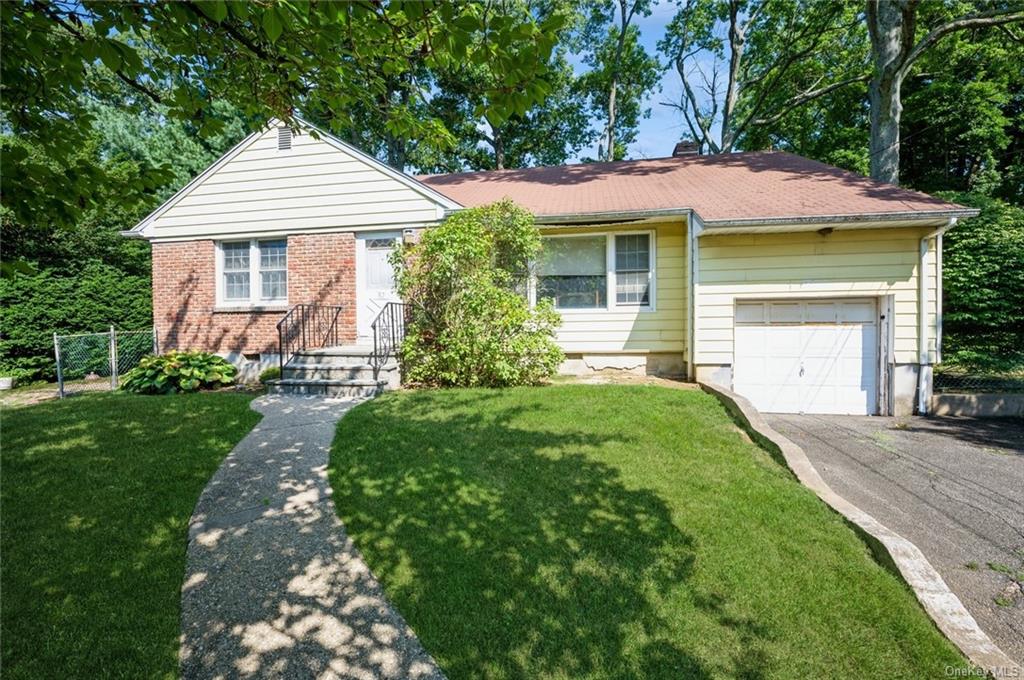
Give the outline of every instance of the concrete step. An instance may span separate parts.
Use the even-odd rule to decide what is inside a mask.
[[[277,394],[293,394],[335,396],[356,397],[373,397],[388,389],[387,381],[362,380],[304,379],[284,379],[268,381],[268,391]]]
[[[290,365],[309,363],[313,364],[330,363],[351,365],[368,364],[373,353],[373,347],[357,346],[339,346],[324,348],[303,350],[295,353],[289,362]],[[388,362],[395,362],[393,356]]]
[[[374,379],[374,367],[369,364],[350,364],[329,362],[327,363],[290,363],[285,366],[281,377],[285,379],[328,379],[343,380]],[[378,379],[387,380],[390,373],[397,372],[398,368],[397,364],[382,366],[378,374]]]

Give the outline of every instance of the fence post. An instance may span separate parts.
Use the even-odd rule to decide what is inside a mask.
[[[60,343],[58,334],[55,331],[53,335],[55,356],[57,368],[58,388],[59,398],[63,399],[65,395],[62,368],[62,359],[60,349]]]
[[[118,384],[117,375],[118,377],[117,356],[117,338],[114,325],[111,324],[109,334],[110,369],[111,373],[110,379],[111,385],[111,390],[116,390]]]
[[[152,329],[152,348],[154,356],[159,354],[158,333],[155,325]]]

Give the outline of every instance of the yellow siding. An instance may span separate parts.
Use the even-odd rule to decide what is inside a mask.
[[[438,209],[435,203],[356,156],[306,134],[294,135],[291,150],[277,151],[277,128],[272,128],[249,143],[247,147],[186,194],[153,223],[153,237],[172,238],[305,230],[342,227],[402,227],[436,222]]]
[[[699,240],[698,284],[695,288],[695,364],[733,364],[733,311],[736,298],[863,296],[894,296],[894,358],[896,363],[918,363],[918,314],[917,310],[919,247],[920,240],[930,229],[901,228],[837,231],[824,237],[815,232],[706,236]],[[932,242],[926,261],[929,349],[934,352],[936,300],[934,242]]]
[[[562,229],[543,229],[545,235],[563,234],[610,233],[649,230],[655,230],[655,310],[647,311],[624,308],[581,312],[574,311],[562,313],[562,325],[558,333],[559,344],[568,353],[665,352],[683,352],[685,347],[687,315],[686,272],[686,234],[684,220],[647,225]]]

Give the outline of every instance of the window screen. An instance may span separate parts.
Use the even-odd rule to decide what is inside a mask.
[[[650,247],[650,236],[646,234],[629,234],[615,236],[616,305],[650,305],[650,280],[651,276]]]
[[[604,308],[607,303],[606,236],[584,237],[546,238],[538,267],[537,299],[553,299],[556,308],[569,309]]]
[[[287,299],[287,241],[283,240],[265,241],[259,242],[260,264],[261,298],[265,300],[282,300]]]
[[[224,296],[226,300],[243,300],[248,301],[250,297],[250,242],[244,242],[222,243],[223,260]]]

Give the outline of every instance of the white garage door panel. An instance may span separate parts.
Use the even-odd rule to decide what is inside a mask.
[[[766,412],[820,413],[827,414],[872,414],[877,412],[877,381],[878,337],[874,300],[815,300],[802,302],[741,303],[737,305],[735,340],[734,389],[749,399],[759,409]],[[767,323],[765,317],[757,308],[767,308]]]

